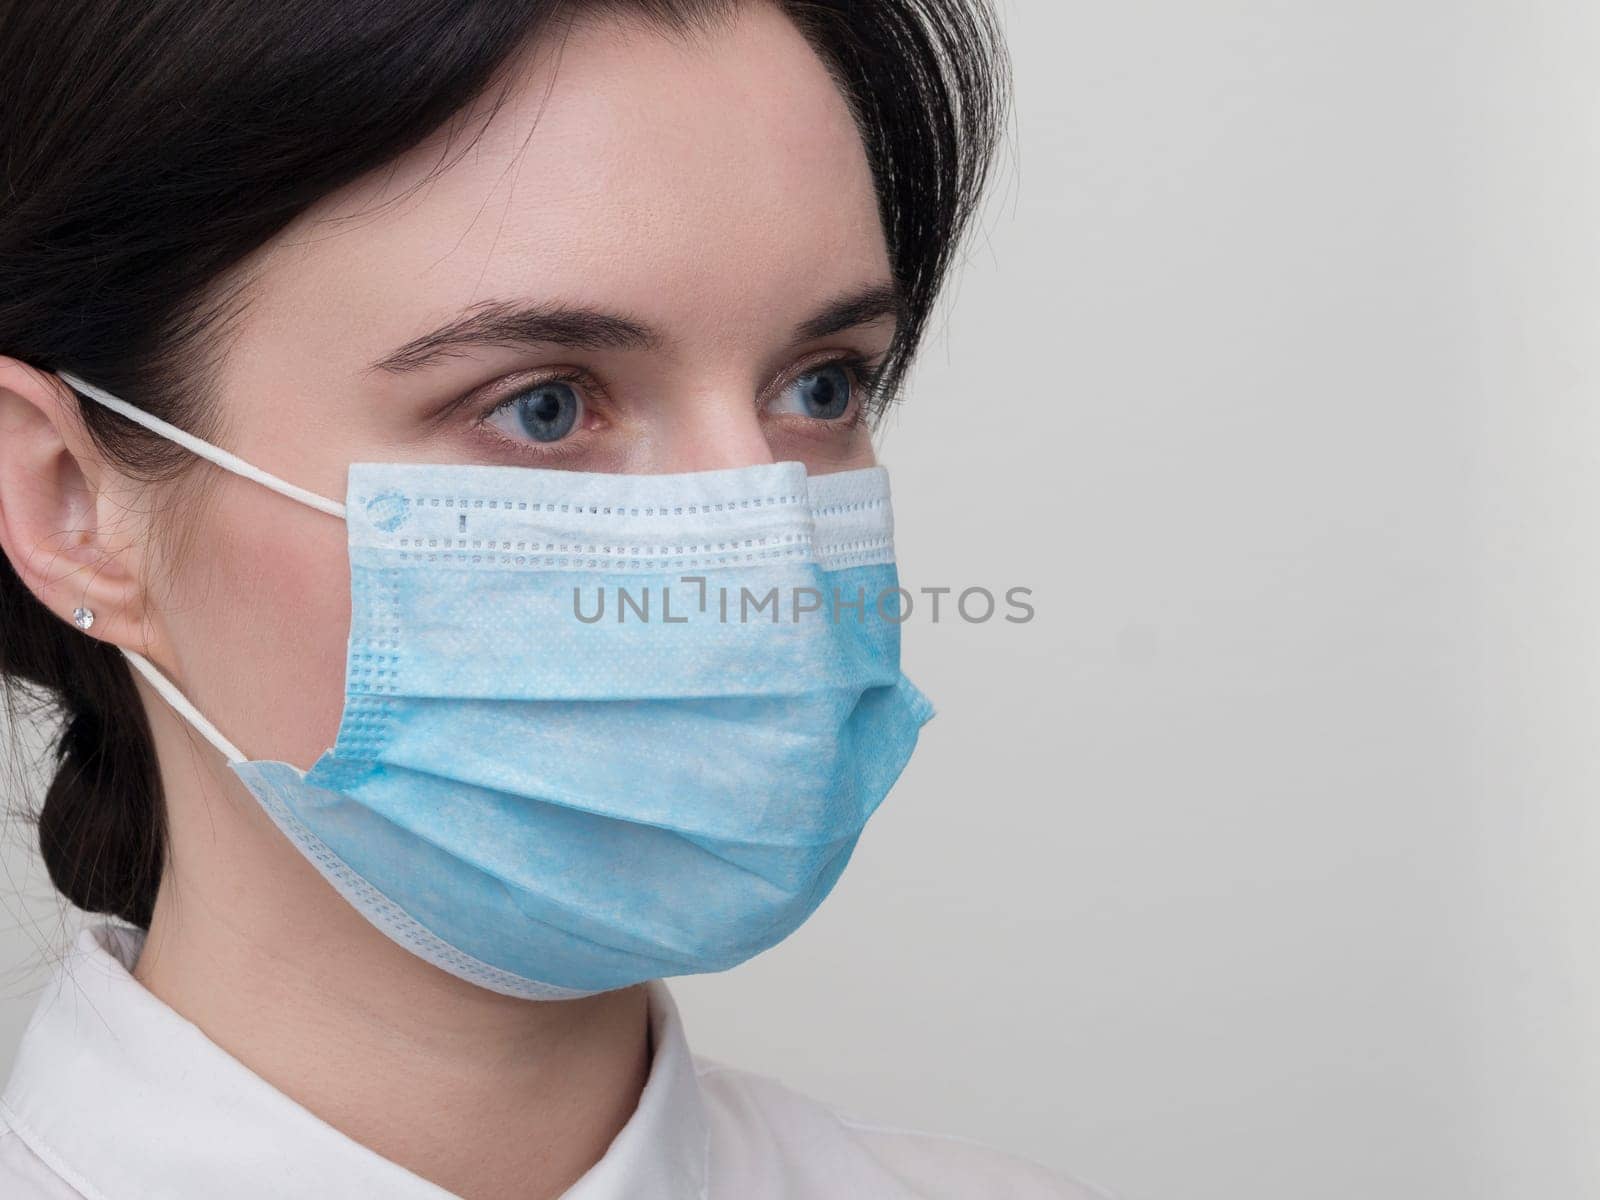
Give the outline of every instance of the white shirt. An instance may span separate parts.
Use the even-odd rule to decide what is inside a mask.
[[[451,1194],[343,1135],[261,1079],[143,987],[131,974],[143,932],[102,923],[84,930],[58,967],[27,1028],[0,1105],[0,1197],[10,1200],[275,1200],[285,1197],[392,1200],[449,1200]],[[603,1155],[561,1200],[1106,1200],[1105,1192],[969,1140],[865,1124],[768,1078],[691,1055],[673,997],[663,982],[647,983],[655,1053],[637,1108]]]

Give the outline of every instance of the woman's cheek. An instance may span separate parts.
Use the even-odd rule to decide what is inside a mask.
[[[349,563],[344,522],[270,493],[248,494],[259,489],[244,480],[219,504],[190,549],[191,582],[181,589],[189,594],[167,618],[178,659],[195,691],[195,703],[249,759],[285,760],[305,769],[334,742],[343,705],[346,647],[350,623]]]

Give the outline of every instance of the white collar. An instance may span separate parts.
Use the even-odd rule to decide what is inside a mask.
[[[129,973],[144,938],[143,930],[99,923],[82,931],[49,983],[22,1041],[0,1107],[18,1136],[66,1181],[92,1200],[145,1196],[275,1200],[286,1195],[382,1196],[387,1200],[443,1200],[451,1194],[346,1137],[261,1079],[147,990]],[[676,1005],[663,981],[646,984],[655,1054],[636,1110],[599,1160],[561,1200],[621,1200],[641,1197],[698,1200],[705,1195],[709,1129],[703,1096]]]

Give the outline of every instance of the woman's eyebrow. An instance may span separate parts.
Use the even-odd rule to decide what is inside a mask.
[[[489,301],[474,306],[460,317],[401,346],[366,368],[368,372],[382,371],[397,374],[413,372],[476,347],[546,344],[589,350],[661,350],[673,343],[661,330],[624,314],[555,302],[533,303]],[[847,291],[795,327],[792,340],[799,342],[823,337],[892,316],[898,329],[907,322],[907,305],[902,291],[892,282],[880,282]]]

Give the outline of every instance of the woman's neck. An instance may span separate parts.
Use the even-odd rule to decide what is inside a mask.
[[[572,1001],[527,1001],[499,995],[454,978],[394,944],[350,909],[285,842],[281,854],[218,855],[216,844],[190,857],[174,846],[135,977],[240,1062],[312,1113],[371,1150],[467,1200],[558,1197],[598,1160],[636,1108],[651,1063],[647,992],[641,985]],[[247,878],[218,877],[219,857],[232,860]]]

